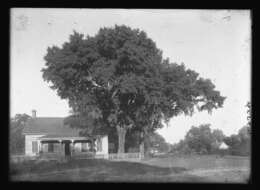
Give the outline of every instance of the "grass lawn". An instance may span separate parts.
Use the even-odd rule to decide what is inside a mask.
[[[240,182],[245,183],[248,178],[250,165],[249,164],[249,157],[224,157],[224,158],[213,156],[202,156],[180,157],[172,157],[146,159],[140,162],[110,161],[99,159],[77,160],[72,160],[66,163],[60,163],[53,161],[38,163],[34,161],[28,161],[21,164],[11,164],[11,180],[26,181],[106,181],[145,182]]]

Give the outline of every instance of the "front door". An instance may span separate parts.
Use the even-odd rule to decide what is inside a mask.
[[[70,143],[67,143],[66,141],[65,146],[65,156],[71,156]]]

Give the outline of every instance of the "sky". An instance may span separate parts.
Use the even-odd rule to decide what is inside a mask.
[[[25,113],[30,115],[33,109],[37,110],[37,117],[65,117],[69,115],[68,101],[60,99],[55,90],[50,89],[50,85],[42,79],[41,69],[45,67],[44,57],[47,52],[47,48],[55,45],[60,46],[69,39],[74,30],[85,35],[94,36],[101,27],[111,27],[122,24],[145,31],[150,38],[156,43],[157,47],[163,51],[163,57],[179,64],[184,63],[187,68],[192,69],[199,73],[201,77],[210,79],[223,96],[227,97],[222,108],[213,111],[211,115],[206,112],[197,112],[192,116],[181,115],[171,119],[169,125],[157,131],[170,143],[175,143],[182,139],[190,128],[201,124],[210,123],[212,129],[221,129],[225,135],[233,134],[246,124],[246,103],[250,100],[251,92],[251,28],[250,11],[246,10],[187,10],[169,9],[165,10],[133,9],[87,9],[13,8],[10,12],[11,25],[10,72],[10,95],[10,114],[11,118],[18,113]]]

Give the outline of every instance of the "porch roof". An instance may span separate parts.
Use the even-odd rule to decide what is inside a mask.
[[[60,141],[65,140],[75,140],[73,141],[77,140],[81,140],[79,141],[86,140],[92,140],[91,138],[85,137],[74,137],[76,136],[72,137],[65,137],[57,135],[45,135],[45,136],[38,138],[41,140],[47,141],[48,139],[48,141],[52,140],[56,141],[57,140],[62,140]]]

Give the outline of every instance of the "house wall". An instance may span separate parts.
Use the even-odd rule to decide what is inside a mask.
[[[39,153],[40,148],[40,144],[38,138],[43,136],[45,135],[25,135],[25,155],[30,156],[34,156],[38,153]],[[32,143],[33,141],[37,141],[38,145],[38,151],[37,153],[33,153],[32,150]]]

